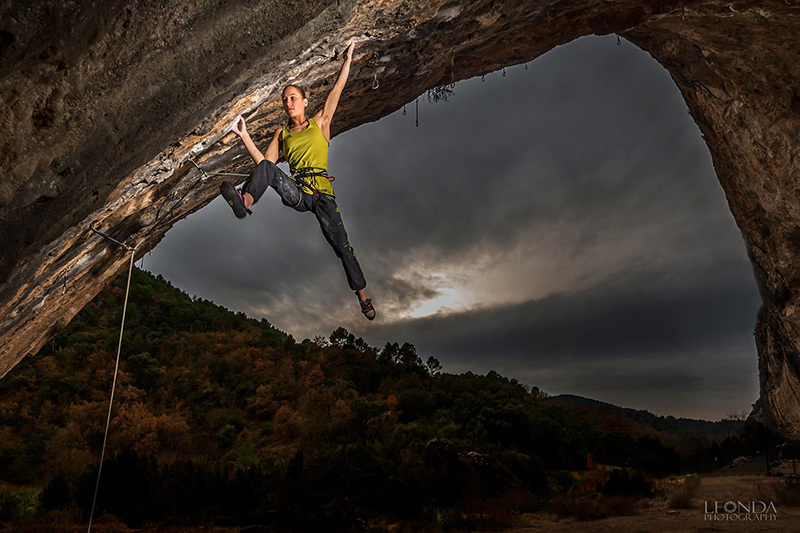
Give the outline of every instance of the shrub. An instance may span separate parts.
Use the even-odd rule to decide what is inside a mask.
[[[685,487],[680,487],[673,491],[668,498],[668,507],[672,509],[687,509],[692,507],[692,497]]]
[[[74,495],[74,490],[71,486],[68,479],[62,472],[52,478],[40,495],[40,500],[43,506],[47,509],[55,509],[68,507],[72,502]]]
[[[615,469],[611,471],[608,479],[603,485],[599,491],[605,496],[626,495],[638,495],[650,497],[653,494],[651,488],[645,479],[641,472],[637,471],[631,476],[626,469]]]
[[[757,497],[763,501],[773,501],[777,506],[796,507],[800,506],[800,479],[791,477],[772,480],[766,483],[757,485]]]
[[[800,479],[796,478],[785,478],[775,485],[776,503],[783,506],[794,507],[800,507]]]
[[[561,496],[553,499],[550,511],[562,518],[572,517],[579,521],[595,520],[612,516],[630,515],[637,512],[636,503],[639,497],[633,496],[601,496],[595,499]]]
[[[33,516],[37,513],[39,505],[38,498],[38,489],[34,487],[18,487],[4,483],[0,483],[0,520],[6,521],[18,517],[28,517]]]
[[[701,485],[701,476],[693,475],[684,478],[681,484],[668,496],[668,507],[672,509],[686,509],[692,507],[692,500],[696,495]]]

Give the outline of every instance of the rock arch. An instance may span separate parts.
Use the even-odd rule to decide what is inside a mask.
[[[93,222],[116,238],[137,245],[138,256],[155,246],[172,224],[208,203],[217,193],[219,181],[215,176],[201,181],[190,157],[212,171],[242,171],[246,159],[225,128],[238,112],[247,115],[257,143],[282,119],[277,93],[288,80],[302,79],[314,95],[323,93],[333,81],[344,42],[352,36],[360,40],[346,98],[338,108],[338,133],[387,115],[430,88],[533,59],[582,35],[617,33],[649,53],[671,73],[704,137],[734,218],[745,239],[763,302],[756,325],[761,394],[750,416],[789,436],[800,437],[800,283],[797,265],[800,258],[800,147],[800,4],[796,1],[634,0],[516,1],[462,0],[419,2],[384,0],[201,2],[181,0],[155,4],[132,1],[50,3],[43,0],[0,7],[0,115],[3,119],[0,194],[0,377],[39,348],[128,264],[122,251],[88,231]],[[372,91],[373,80],[379,79],[380,91]]]

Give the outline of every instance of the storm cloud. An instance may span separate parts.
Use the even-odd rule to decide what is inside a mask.
[[[363,319],[338,263],[311,215],[284,208],[274,191],[268,191],[246,220],[235,219],[221,198],[175,226],[143,265],[189,292],[269,321],[298,338],[326,335],[341,324],[377,347],[388,341],[412,341],[423,356],[439,357],[448,372],[496,370],[552,393],[570,392],[672,415],[716,417],[748,408],[757,396],[756,355],[752,335],[759,299],[742,240],[716,178],[708,149],[667,71],[629,42],[617,47],[615,37],[586,37],[555,49],[533,62],[457,84],[448,102],[431,103],[419,98],[419,127],[415,127],[416,103],[379,121],[342,134],[332,141],[329,164],[344,222],[368,280],[367,290],[380,314],[374,324]],[[320,104],[325,95],[312,95],[312,106]]]

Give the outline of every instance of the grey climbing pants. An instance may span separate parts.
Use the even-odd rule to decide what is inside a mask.
[[[314,191],[313,195],[302,191],[295,181],[288,176],[272,162],[265,160],[258,164],[242,187],[242,193],[249,193],[256,203],[270,185],[278,193],[284,204],[300,212],[310,211],[316,216],[324,237],[342,263],[350,289],[356,291],[365,288],[366,282],[360,265],[353,249],[349,242],[337,204],[332,196]]]

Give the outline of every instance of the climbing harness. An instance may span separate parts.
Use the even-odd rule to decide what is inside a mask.
[[[114,396],[118,373],[123,336],[127,305],[130,289],[130,284],[136,249],[136,246],[132,247],[111,237],[90,225],[90,229],[104,238],[116,244],[121,246],[130,252],[130,262],[121,323],[119,340],[113,377],[111,393],[102,447],[99,467],[88,526],[87,533],[90,533],[94,514],[105,453],[110,424]]]
[[[332,196],[331,194],[320,191],[317,189],[309,178],[320,176],[324,177],[331,182],[335,181],[335,177],[328,174],[326,169],[314,167],[305,167],[294,170],[296,171],[288,176],[292,179],[299,188],[306,187],[314,192],[314,194],[324,194],[328,196]]]
[[[311,167],[302,167],[304,168],[297,169],[290,176],[295,182],[304,185],[308,185],[304,178],[308,178],[318,176],[322,176],[326,178],[331,182],[335,181],[335,176],[331,176],[327,174],[327,170],[323,168]],[[297,181],[301,179],[301,183]]]

